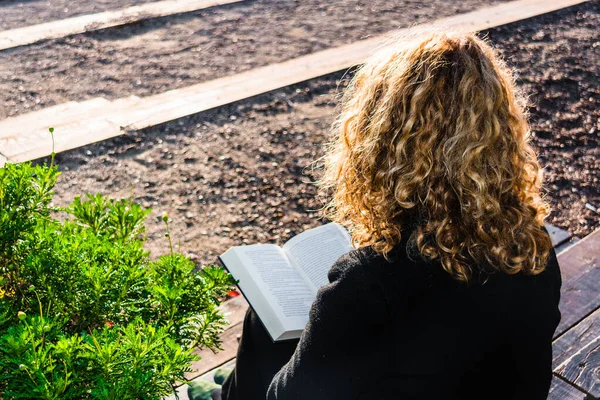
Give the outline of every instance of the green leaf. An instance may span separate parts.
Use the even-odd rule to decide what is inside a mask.
[[[183,381],[197,357],[192,353],[195,347],[220,348],[219,335],[226,323],[217,306],[235,281],[224,270],[211,266],[200,269],[185,256],[173,252],[154,261],[144,249],[145,219],[150,211],[130,200],[110,199],[99,194],[87,194],[84,199],[77,197],[63,210],[51,206],[54,186],[60,174],[54,165],[5,164],[0,170],[0,399],[159,399],[173,392],[173,382]]]

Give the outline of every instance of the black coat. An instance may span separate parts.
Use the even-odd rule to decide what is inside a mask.
[[[275,375],[268,389],[267,400],[375,399],[503,399],[546,400],[551,381],[552,336],[560,320],[559,303],[561,279],[555,252],[551,252],[546,270],[538,276],[494,274],[483,284],[473,283],[469,285],[456,281],[436,263],[409,260],[404,246],[398,246],[390,262],[369,248],[357,249],[338,260],[328,273],[330,284],[321,288],[311,309],[309,322],[290,360]]]

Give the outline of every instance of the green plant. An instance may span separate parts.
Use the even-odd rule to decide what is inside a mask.
[[[186,380],[184,375],[197,358],[191,351],[196,347],[220,348],[218,336],[226,322],[216,308],[234,282],[230,275],[220,268],[208,266],[198,270],[192,261],[173,251],[168,225],[168,216],[163,216],[171,249],[167,255],[152,261],[143,247],[144,221],[149,212],[130,200],[116,200],[97,195],[89,195],[84,199],[77,197],[68,207],[60,209],[51,206],[52,191],[59,175],[57,167],[23,163],[5,165],[0,171],[0,399],[158,399],[173,392],[173,383]]]

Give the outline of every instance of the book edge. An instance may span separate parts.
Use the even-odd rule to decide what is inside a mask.
[[[248,303],[255,313],[264,329],[267,333],[273,342],[277,342],[280,340],[275,339],[258,313],[249,298],[240,286],[236,282],[236,285]],[[233,275],[219,254],[218,259],[223,266],[227,271],[229,273],[233,276]],[[281,337],[286,331],[283,331],[277,338]],[[279,323],[283,328],[283,324],[277,317]],[[272,305],[268,302],[269,306]],[[231,248],[227,250],[229,251],[231,249]]]

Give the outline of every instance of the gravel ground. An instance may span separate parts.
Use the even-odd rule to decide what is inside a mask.
[[[117,197],[130,197],[153,209],[150,219],[147,246],[156,255],[165,253],[168,248],[160,215],[166,211],[172,216],[172,237],[180,239],[181,250],[203,263],[214,262],[216,256],[231,246],[243,243],[270,242],[282,243],[295,234],[321,223],[317,210],[321,207],[313,182],[319,174],[311,168],[311,163],[322,155],[322,146],[327,140],[340,95],[350,74],[337,73],[155,127],[57,155],[63,174],[57,187],[56,203],[63,206],[76,195],[85,192],[99,192]],[[532,127],[542,163],[546,168],[547,196],[553,207],[549,222],[583,237],[600,227],[600,215],[585,208],[586,202],[600,208],[600,89],[597,84],[600,73],[600,2],[594,1],[570,9],[484,32],[519,72],[519,85],[531,95],[531,113]]]
[[[520,86],[530,95],[532,129],[542,164],[546,172],[547,194],[553,210],[549,219],[551,223],[569,230],[579,237],[583,237],[600,227],[600,13],[600,1],[593,2],[530,20],[524,23],[508,25],[489,31],[489,38],[498,45],[509,62],[518,69]],[[586,204],[598,209],[598,213],[586,208]]]
[[[278,62],[327,48],[349,43],[398,28],[472,10],[486,5],[497,4],[501,0],[396,0],[339,0],[325,2],[321,0],[249,0],[244,2],[158,19],[147,20],[134,24],[53,40],[0,52],[0,119],[68,101],[87,99],[100,96],[112,99],[132,95],[145,96],[239,72],[260,66]]]
[[[87,1],[57,0],[2,0],[0,3],[0,30],[5,30],[12,29],[83,15],[118,9],[150,2],[154,0],[101,0]]]

